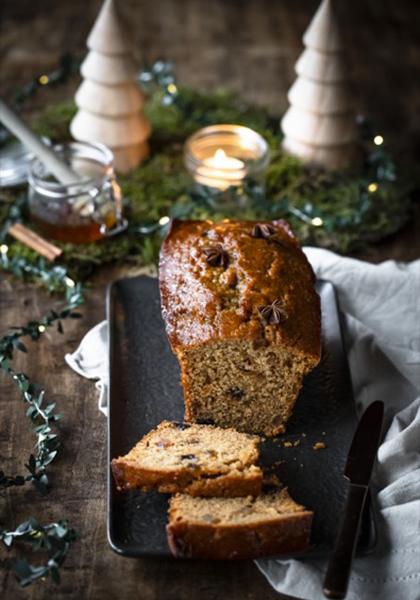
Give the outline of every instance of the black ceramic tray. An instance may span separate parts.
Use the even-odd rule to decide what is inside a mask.
[[[333,286],[328,282],[320,282],[316,285],[321,298],[323,347],[321,363],[306,379],[285,434],[262,444],[261,464],[271,468],[288,487],[293,498],[315,512],[310,547],[305,555],[324,556],[331,550],[342,508],[346,490],[343,472],[347,454],[356,424],[356,418],[347,361],[343,347],[339,314]],[[143,277],[115,281],[109,288],[108,308],[110,364],[109,408],[109,459],[127,453],[142,436],[164,419],[183,420],[183,403],[177,362],[169,347],[160,313],[160,303],[157,279]],[[130,492],[117,492],[109,472],[108,499],[108,536],[110,544],[116,552],[127,556],[170,557],[165,534],[167,496],[156,493]],[[365,552],[374,546],[374,528],[369,507],[364,514],[358,552]],[[284,448],[283,441],[298,441],[299,445]],[[325,442],[326,449],[314,450],[315,442]]]

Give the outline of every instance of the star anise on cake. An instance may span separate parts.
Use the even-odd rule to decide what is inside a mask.
[[[222,244],[217,244],[210,247],[203,248],[203,254],[205,255],[207,264],[211,266],[221,266],[225,268],[228,266],[229,261],[229,257],[227,252],[223,248]]]
[[[257,223],[253,228],[251,234],[252,237],[257,238],[268,239],[277,233],[276,229],[273,225],[269,224],[264,224]]]
[[[288,314],[284,309],[281,301],[275,300],[270,304],[259,308],[259,312],[261,316],[267,324],[272,325],[277,325],[284,321],[288,318]]]

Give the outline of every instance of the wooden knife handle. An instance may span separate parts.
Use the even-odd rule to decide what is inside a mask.
[[[334,549],[329,561],[323,587],[324,594],[327,598],[338,599],[344,599],[347,591],[349,576],[357,542],[361,519],[368,489],[366,486],[360,486],[351,484],[349,488],[342,518],[340,524],[335,544]]]

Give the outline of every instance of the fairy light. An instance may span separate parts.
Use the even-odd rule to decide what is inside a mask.
[[[7,254],[8,250],[8,246],[5,244],[1,244],[0,247],[0,253],[3,254]]]
[[[378,187],[378,183],[374,182],[373,182],[369,184],[367,188],[370,193],[373,193],[377,191],[379,186]]]
[[[49,79],[48,75],[44,74],[39,77],[38,81],[40,85],[47,85],[49,83]]]
[[[167,87],[167,91],[171,94],[173,94],[177,93],[178,89],[176,85],[174,83],[170,83]]]
[[[164,226],[168,224],[170,220],[171,219],[167,216],[164,216],[159,219],[159,224],[160,226]]]
[[[323,220],[319,217],[315,217],[311,219],[311,224],[316,227],[319,227],[323,225]]]
[[[41,325],[38,326],[38,330],[41,334],[42,333],[46,331],[46,327],[45,326],[41,324]]]
[[[64,280],[66,285],[70,288],[74,288],[75,286],[75,282],[70,278],[66,276]]]
[[[383,136],[379,135],[376,135],[373,140],[374,144],[378,146],[383,144],[384,140]]]

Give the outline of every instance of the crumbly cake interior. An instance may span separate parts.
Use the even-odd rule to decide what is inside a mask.
[[[206,344],[183,351],[180,357],[184,377],[189,383],[186,393],[186,418],[191,421],[210,420],[219,425],[233,427],[239,431],[249,431],[271,435],[284,431],[284,425],[289,418],[304,375],[309,371],[313,363],[308,357],[278,346],[257,344],[252,341],[233,341]]]
[[[222,429],[208,425],[204,425],[164,422],[142,439],[123,460],[129,465],[141,465],[143,469],[177,470],[181,467],[197,469],[205,468],[206,472],[217,474],[232,473],[236,471],[253,470],[259,469],[255,465],[258,459],[258,437],[237,432],[231,429]]]
[[[284,488],[274,493],[266,493],[256,497],[216,498],[202,498],[194,497],[184,494],[177,494],[171,498],[170,503],[171,520],[193,522],[197,524],[212,524],[221,526],[234,525],[257,524],[295,513],[306,512],[305,508],[292,500],[288,494],[287,489]]]

